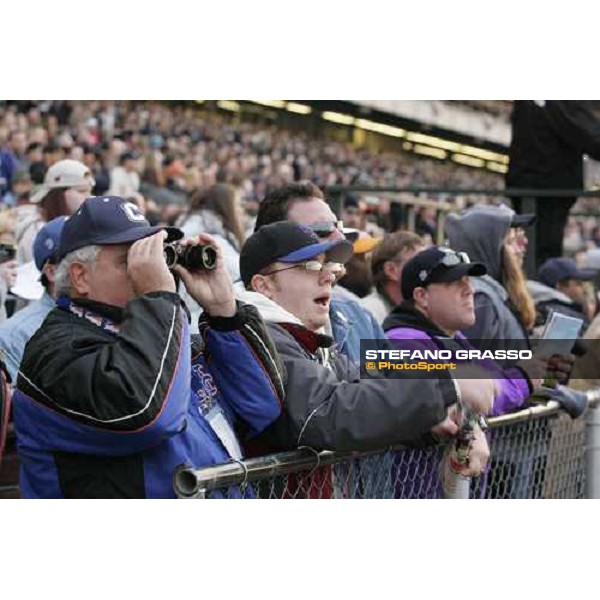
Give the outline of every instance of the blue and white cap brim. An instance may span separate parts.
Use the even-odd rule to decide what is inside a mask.
[[[345,240],[337,240],[316,244],[308,245],[277,259],[279,262],[288,263],[293,263],[300,262],[312,259],[322,254],[327,254],[327,261],[336,262],[344,264],[352,257],[353,251],[353,247],[351,243]]]

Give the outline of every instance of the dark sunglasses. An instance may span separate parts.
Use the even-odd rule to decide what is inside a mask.
[[[308,226],[319,238],[323,239],[328,237],[337,230],[338,231],[342,232],[343,228],[343,221],[330,221],[326,222],[322,222],[316,223]]]

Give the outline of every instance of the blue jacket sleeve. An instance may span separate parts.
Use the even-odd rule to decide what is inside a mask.
[[[238,313],[231,319],[215,319],[203,314],[199,327],[205,342],[207,363],[215,380],[222,399],[231,413],[235,415],[237,429],[249,437],[255,436],[271,424],[280,414],[284,397],[285,371],[283,364],[259,314],[254,307],[238,302]]]

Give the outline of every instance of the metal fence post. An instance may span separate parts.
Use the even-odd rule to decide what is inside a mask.
[[[600,408],[589,408],[586,423],[586,497],[596,499],[600,498]]]

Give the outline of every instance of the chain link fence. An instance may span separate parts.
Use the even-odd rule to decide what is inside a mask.
[[[444,497],[441,474],[446,449],[443,445],[423,448],[396,448],[367,453],[353,453],[317,452],[308,448],[200,469],[181,468],[174,474],[175,493],[181,498],[334,499],[394,499],[435,499]],[[561,411],[555,401],[543,406],[538,406],[490,420],[488,435],[491,457],[487,469],[482,476],[471,481],[469,497],[473,498],[502,499],[585,498],[586,470],[586,423],[584,418],[574,420]],[[598,403],[597,392],[588,393],[591,407]]]

